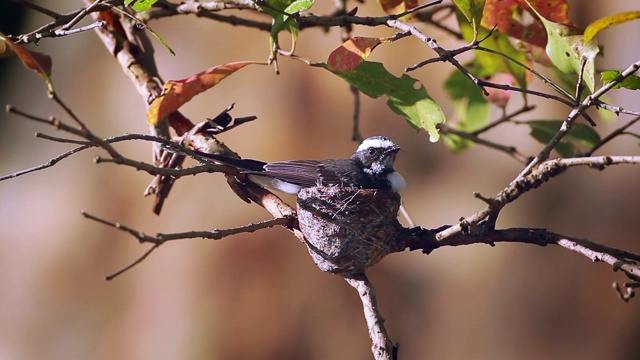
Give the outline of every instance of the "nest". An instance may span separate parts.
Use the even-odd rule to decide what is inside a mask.
[[[363,273],[365,269],[380,261],[387,254],[401,250],[397,240],[403,229],[397,219],[398,210],[400,205],[400,194],[379,190],[342,187],[315,187],[303,189],[298,195],[297,208],[299,226],[304,236],[311,256],[316,264],[321,270],[346,276]]]

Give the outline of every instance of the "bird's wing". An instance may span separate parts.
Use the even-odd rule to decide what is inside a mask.
[[[321,164],[319,165],[317,169],[319,177],[319,183],[325,186],[337,185],[340,186],[352,186],[349,180],[353,177],[351,173],[354,169],[347,163],[338,164],[339,160],[326,160]]]
[[[280,161],[268,163],[264,166],[265,171],[257,172],[248,172],[256,175],[269,177],[304,187],[312,187],[318,185],[319,176],[318,169],[321,162],[318,160],[290,160],[286,161]]]
[[[352,173],[358,170],[352,168],[348,160],[341,160],[327,159],[325,160],[294,160],[274,162],[265,165],[265,172],[255,173],[259,175],[267,176],[304,187],[340,185],[338,186],[356,186],[350,182],[352,177]]]

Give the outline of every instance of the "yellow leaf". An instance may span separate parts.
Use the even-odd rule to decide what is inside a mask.
[[[617,14],[609,16],[599,19],[588,25],[584,32],[584,36],[585,42],[587,42],[594,38],[596,34],[605,29],[613,25],[617,25],[626,22],[640,18],[640,11],[631,11]]]

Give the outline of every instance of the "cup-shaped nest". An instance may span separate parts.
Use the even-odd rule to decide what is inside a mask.
[[[303,189],[298,195],[297,210],[300,229],[306,240],[310,255],[321,270],[342,275],[358,274],[379,261],[389,253],[401,251],[398,240],[403,228],[397,220],[400,198],[399,193],[370,189],[363,189],[344,187],[316,187]]]

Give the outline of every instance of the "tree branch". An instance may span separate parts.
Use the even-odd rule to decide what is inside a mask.
[[[129,265],[113,274],[106,277],[107,280],[111,280],[129,270],[139,264],[161,245],[168,241],[199,238],[215,240],[219,240],[229,236],[244,233],[249,233],[276,226],[281,226],[292,229],[295,219],[288,217],[276,218],[256,223],[249,224],[234,228],[220,230],[216,229],[209,231],[192,231],[180,233],[159,233],[154,236],[151,236],[127,226],[119,223],[114,223],[87,213],[84,210],[80,213],[86,218],[128,233],[142,243],[148,242],[154,244],[148,251]]]
[[[551,152],[557,145],[568,133],[579,114],[584,114],[585,110],[592,106],[597,104],[597,100],[602,96],[609,91],[626,78],[632,75],[640,69],[640,61],[632,64],[611,82],[603,86],[592,94],[587,96],[582,102],[575,106],[562,125],[559,130],[549,142],[518,176],[514,181],[516,181],[530,173],[534,168],[544,161],[548,159]]]
[[[614,271],[621,271],[632,280],[640,282],[640,255],[586,240],[551,232],[545,229],[518,228],[500,229],[489,230],[483,229],[477,233],[458,233],[441,240],[437,241],[438,232],[432,237],[433,231],[423,231],[405,239],[404,245],[411,250],[421,249],[424,253],[428,254],[437,249],[448,246],[459,246],[477,244],[487,244],[493,246],[499,242],[532,244],[541,246],[556,245],[585,256],[594,262],[603,262],[609,264]]]
[[[345,281],[357,291],[363,305],[364,314],[369,332],[370,339],[372,340],[372,351],[375,359],[378,360],[387,359],[385,360],[397,359],[397,347],[394,346],[384,326],[384,320],[378,308],[375,289],[368,279],[365,274],[361,274],[352,278],[345,278]]]
[[[599,156],[597,157],[591,157],[560,159],[551,160],[541,164],[538,168],[527,175],[513,181],[493,198],[488,200],[488,206],[484,209],[479,211],[473,215],[461,219],[460,223],[449,227],[439,232],[434,236],[437,241],[443,241],[449,237],[457,235],[461,233],[466,229],[472,228],[487,218],[492,214],[497,214],[508,204],[514,201],[526,192],[539,187],[571,166],[589,166],[600,170],[608,166],[616,164],[640,164],[640,156]]]

